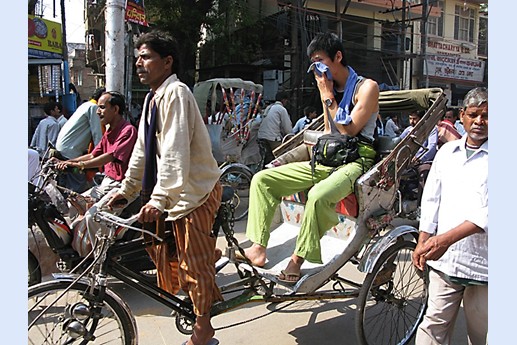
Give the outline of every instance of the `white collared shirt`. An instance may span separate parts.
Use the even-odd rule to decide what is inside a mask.
[[[471,235],[451,245],[446,252],[439,260],[426,262],[433,268],[453,277],[472,279],[483,281],[488,281],[488,140],[468,158],[465,147],[466,135],[462,139],[445,143],[438,152],[434,160],[426,182],[422,197],[422,209],[419,230],[433,234],[442,234],[456,227],[465,221],[470,221],[485,231]]]

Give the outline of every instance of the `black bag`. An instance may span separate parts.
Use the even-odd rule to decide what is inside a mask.
[[[356,160],[360,157],[357,144],[359,140],[357,137],[352,137],[345,134],[337,133],[333,133],[329,134],[323,135],[318,138],[316,145],[313,146],[313,155],[312,159],[316,162],[323,165],[333,167],[338,167],[342,165]]]
[[[325,112],[331,129],[331,133],[320,136],[313,147],[311,163],[312,170],[314,171],[314,162],[335,168],[347,163],[357,160],[359,158],[358,145],[359,138],[343,134],[338,130],[329,112],[327,104],[325,107]]]

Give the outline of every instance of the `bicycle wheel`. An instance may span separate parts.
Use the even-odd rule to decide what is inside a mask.
[[[233,188],[234,192],[234,196],[230,202],[234,205],[234,220],[241,220],[247,216],[249,203],[249,192],[252,175],[251,171],[245,166],[228,165],[224,168],[220,178],[221,186],[229,186]]]
[[[392,245],[381,255],[372,272],[366,275],[358,297],[357,306],[357,316],[355,322],[357,336],[360,344],[367,345],[391,345],[408,343],[415,333],[418,325],[422,320],[427,304],[427,289],[422,273],[412,264],[411,255],[416,246],[414,242],[405,241]]]
[[[137,344],[137,333],[135,320],[131,315],[128,306],[115,294],[107,289],[103,295],[97,289],[92,295],[88,293],[89,285],[82,283],[76,283],[65,293],[65,289],[70,287],[71,281],[56,280],[35,285],[29,288],[28,297],[28,324],[35,323],[28,329],[28,344],[110,344],[133,345]],[[59,297],[63,292],[63,296]]]
[[[41,269],[38,261],[32,252],[29,249],[28,254],[28,286],[30,286],[41,282]]]

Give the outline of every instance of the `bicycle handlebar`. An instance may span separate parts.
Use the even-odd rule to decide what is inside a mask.
[[[124,218],[120,217],[108,212],[104,211],[97,211],[95,214],[94,219],[99,222],[103,222],[125,227],[132,230],[141,232],[149,235],[155,238],[160,241],[163,241],[163,239],[152,232],[145,229],[135,227],[131,225],[137,221],[140,213],[133,215],[128,218]]]

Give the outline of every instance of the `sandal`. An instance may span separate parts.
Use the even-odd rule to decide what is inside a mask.
[[[279,276],[277,276],[278,281],[282,282],[282,283],[290,285],[294,285],[299,281],[300,277],[300,273],[288,272],[284,271],[286,270],[281,270],[281,274],[282,274],[284,278],[280,278],[280,274]],[[289,278],[296,278],[294,279],[287,279]]]

